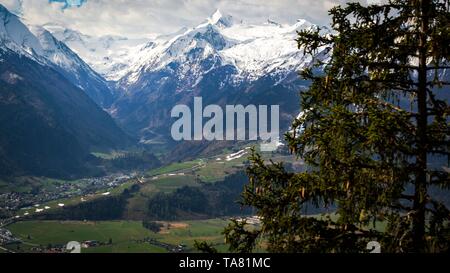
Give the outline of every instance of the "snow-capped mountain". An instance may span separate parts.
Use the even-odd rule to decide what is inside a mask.
[[[17,16],[9,12],[5,7],[0,4],[0,49],[7,50],[11,50],[20,54],[28,57],[38,61],[42,61],[43,50],[38,39],[31,32],[20,20]]]
[[[113,106],[110,112],[120,123],[132,133],[140,135],[144,143],[148,141],[148,131],[151,138],[153,134],[170,134],[170,109],[177,104],[191,104],[194,96],[202,96],[205,104],[252,104],[281,105],[283,126],[287,127],[298,112],[299,100],[298,96],[300,89],[306,84],[300,80],[297,72],[303,67],[310,65],[311,59],[304,56],[298,48],[295,40],[298,30],[315,27],[303,19],[291,25],[281,24],[269,21],[259,25],[248,24],[231,16],[225,16],[217,11],[200,25],[168,38],[159,36],[135,53],[128,73],[115,85],[124,92]],[[317,56],[322,59],[328,58],[324,48]]]
[[[107,151],[115,149],[122,149],[132,144],[133,140],[122,131],[110,116],[104,111],[87,95],[95,89],[91,84],[95,83],[90,71],[73,54],[69,49],[55,40],[44,31],[36,30],[37,37],[19,19],[0,5],[0,172],[0,176],[25,175],[72,178],[91,174],[97,164],[90,159],[93,151]],[[78,85],[89,84],[84,92]],[[85,78],[81,72],[89,73]],[[77,80],[76,84],[71,82]]]
[[[197,60],[201,58],[205,59],[215,54],[220,59],[222,64],[228,64],[234,66],[238,73],[232,77],[236,80],[251,79],[255,80],[268,73],[272,73],[276,70],[293,71],[308,63],[308,59],[303,59],[295,41],[297,30],[314,27],[314,25],[304,20],[299,20],[294,24],[280,24],[269,20],[261,25],[248,24],[229,15],[222,15],[218,9],[215,13],[198,26],[191,28],[185,27],[173,34],[156,36],[150,34],[148,38],[133,39],[119,36],[105,36],[97,37],[86,35],[78,31],[65,28],[56,24],[47,24],[43,27],[68,46],[96,71],[108,80],[131,84],[135,82],[142,71],[157,71],[174,62],[185,62],[189,50],[196,48],[204,49],[203,56],[188,56]]]
[[[66,44],[97,72],[106,79],[112,81],[118,80],[126,74],[129,68],[132,57],[140,50],[142,46],[149,42],[149,39],[144,38],[136,39],[132,39],[124,37],[107,35],[108,36],[95,37],[87,35],[75,30],[68,29],[56,24],[46,24],[43,27],[50,32],[59,40]]]
[[[218,10],[203,23],[176,36],[169,40],[157,39],[141,49],[139,52],[135,52],[134,64],[130,67],[130,71],[122,83],[132,84],[136,82],[142,72],[157,71],[162,69],[171,63],[184,64],[184,69],[181,69],[182,76],[187,76],[184,70],[189,70],[193,77],[200,76],[193,62],[209,59],[220,60],[220,65],[232,65],[237,71],[233,76],[233,80],[237,81],[248,80],[255,80],[269,73],[275,73],[275,71],[283,71],[287,73],[297,70],[302,66],[307,65],[310,60],[303,57],[297,47],[295,40],[298,30],[315,27],[310,23],[304,20],[298,20],[294,25],[283,25],[269,20],[265,23],[260,25],[254,25],[235,20],[232,16],[225,16]]]
[[[311,59],[304,56],[298,48],[295,40],[298,30],[314,28],[314,25],[304,20],[299,20],[293,24],[280,24],[269,20],[261,24],[249,24],[217,11],[198,26],[190,28],[184,28],[174,34],[155,36],[150,39],[131,39],[113,36],[93,37],[53,24],[33,28],[31,33],[13,14],[0,29],[5,45],[41,62],[51,65],[77,86],[84,90],[98,103],[109,110],[110,114],[130,133],[141,138],[141,143],[150,143],[155,136],[169,139],[171,122],[170,111],[177,104],[192,104],[194,96],[202,96],[204,104],[280,105],[282,127],[287,128],[298,111],[300,89],[308,84],[299,79],[297,72],[303,67],[310,65]],[[106,84],[103,77],[111,81],[117,91],[117,97],[103,97],[107,92],[101,88],[96,88],[98,82]],[[326,60],[327,50],[323,49],[316,57]],[[110,108],[109,99],[114,100]],[[20,31],[15,30],[19,25]]]
[[[11,13],[0,4],[0,48],[14,52],[38,62],[41,64],[49,66],[61,73],[73,84],[83,90],[98,104],[103,107],[109,107],[113,101],[113,93],[103,78],[86,64],[82,59],[63,43],[58,40],[49,32],[42,27],[34,26],[27,27],[17,16]]]
[[[42,56],[47,60],[51,62],[55,69],[61,73],[75,85],[85,91],[96,103],[105,108],[109,107],[113,102],[114,94],[108,86],[104,78],[97,73],[66,45],[58,40],[48,31],[42,27],[31,26],[30,28],[32,32],[38,39],[43,50]]]

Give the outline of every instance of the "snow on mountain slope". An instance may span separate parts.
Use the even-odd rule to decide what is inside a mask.
[[[310,59],[303,56],[297,45],[295,40],[298,30],[313,28],[314,25],[304,20],[298,20],[294,25],[279,24],[270,20],[266,23],[258,25],[248,24],[242,21],[237,21],[231,16],[224,16],[217,10],[212,16],[196,27],[189,29],[170,39],[156,39],[140,50],[134,52],[134,58],[130,59],[133,64],[129,67],[129,71],[122,83],[129,85],[136,83],[143,72],[157,71],[165,68],[170,64],[177,64],[187,67],[181,77],[191,74],[195,77],[200,77],[209,71],[197,71],[197,64],[202,60],[213,58],[217,60],[217,65],[230,65],[236,68],[237,72],[233,77],[235,81],[240,82],[246,80],[254,81],[270,73],[278,73],[282,70],[286,74],[296,71],[300,68],[309,64]],[[191,59],[196,58],[195,63]]]
[[[30,29],[40,43],[42,50],[42,56],[51,63],[54,68],[61,73],[76,86],[77,86],[83,90],[98,104],[103,107],[108,107],[112,104],[114,95],[107,85],[104,79],[88,65],[75,53],[66,45],[58,40],[48,31],[42,27],[32,26]]]
[[[43,56],[52,63],[68,71],[75,72],[78,67],[82,66],[81,60],[66,47],[60,42],[53,37],[49,32],[42,28],[35,26],[31,26],[30,30],[35,36],[38,40],[42,49],[42,53],[39,55]]]
[[[241,24],[222,29],[222,35],[241,42],[235,46],[224,50],[223,49],[222,54],[226,60],[233,63],[239,70],[241,74],[255,79],[260,77],[277,69],[283,69],[287,71],[293,71],[298,70],[300,66],[304,65],[311,60],[304,58],[298,48],[295,40],[298,30],[312,28],[313,25],[303,20],[299,20],[295,25],[282,25],[269,21],[262,25],[253,25]]]
[[[95,37],[83,34],[77,31],[65,28],[56,24],[47,24],[43,26],[59,40],[66,44],[97,72],[109,81],[120,81],[129,85],[135,83],[142,71],[155,71],[163,69],[170,63],[185,64],[186,70],[188,64],[196,66],[192,61],[193,57],[197,58],[196,63],[213,56],[223,65],[233,65],[239,73],[233,76],[236,81],[249,80],[256,80],[264,75],[281,71],[292,72],[309,63],[308,59],[304,59],[297,47],[295,40],[297,30],[311,28],[315,26],[304,20],[299,20],[293,25],[277,23],[269,20],[265,23],[257,25],[238,20],[229,15],[224,15],[218,10],[198,26],[191,28],[184,28],[173,34],[157,36],[149,34],[149,38],[133,39],[117,36],[109,36]],[[201,73],[191,66],[190,72],[199,77]],[[195,49],[203,51],[200,55],[193,55]]]
[[[43,50],[38,40],[20,20],[17,16],[9,12],[4,6],[0,4],[0,47],[14,51],[22,55],[25,55],[38,61],[43,53]]]
[[[208,24],[203,26],[188,30],[184,33],[176,36],[168,41],[159,39],[149,43],[134,55],[130,68],[130,72],[126,77],[127,81],[121,82],[129,85],[137,81],[142,71],[148,72],[153,71],[163,70],[167,68],[171,69],[169,64],[177,64],[178,78],[183,79],[188,77],[192,78],[191,84],[204,73],[211,69],[215,65],[222,65],[223,59],[219,51],[234,45],[234,41],[223,36],[217,26],[212,24]],[[200,64],[209,59],[211,60],[212,64],[206,68]]]
[[[53,34],[57,39],[65,43],[96,71],[108,80],[117,80],[125,75],[130,63],[130,59],[150,40],[145,38],[139,39],[129,39],[125,37],[115,36],[109,36],[95,37],[83,34],[77,31],[65,28],[55,24],[46,24],[43,27]]]
[[[123,91],[109,111],[123,127],[133,134],[139,135],[143,143],[150,141],[157,134],[164,135],[170,132],[171,117],[170,112],[174,105],[192,102],[194,96],[202,97],[205,104],[232,105],[280,105],[282,126],[287,127],[298,110],[298,92],[308,84],[300,79],[297,73],[300,68],[310,64],[310,59],[304,56],[302,51],[298,49],[295,39],[299,30],[315,27],[302,19],[291,25],[283,25],[271,21],[258,25],[249,24],[217,12],[197,26],[170,36],[158,37],[139,50],[133,57],[128,73],[116,83],[116,87]],[[322,49],[318,58],[325,59],[327,56]]]
[[[236,45],[236,42],[222,35],[221,28],[233,26],[233,19],[230,15],[225,17],[217,10],[213,15],[204,22],[196,27],[179,31],[177,35],[163,36],[158,37],[136,52],[131,62],[132,64],[129,68],[129,73],[121,80],[121,84],[131,85],[137,81],[142,73],[154,71],[163,70],[170,64],[176,64],[182,66],[179,70],[179,77],[184,78],[188,76],[200,78],[202,73],[199,63],[209,58],[214,59],[221,64],[224,62],[223,57],[218,52],[229,47]]]
[[[4,51],[10,51],[26,57],[38,62],[43,65],[51,67],[60,73],[74,85],[85,91],[97,104],[105,108],[109,107],[113,102],[113,93],[103,78],[86,64],[79,56],[63,43],[58,40],[49,32],[42,27],[34,26],[27,26],[15,15],[11,13],[4,7],[0,4],[0,48]]]

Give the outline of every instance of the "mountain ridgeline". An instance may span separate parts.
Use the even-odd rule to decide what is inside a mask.
[[[10,52],[2,52],[0,67],[0,148],[1,174],[29,174],[51,176],[68,176],[85,171],[86,165],[90,152],[98,150],[118,149],[131,143],[130,139],[115,123],[110,116],[92,101],[84,92],[73,85],[60,74],[51,68],[43,66],[29,59]]]
[[[185,104],[192,106],[194,96],[203,97],[203,104],[234,105],[280,105],[282,129],[287,129],[298,111],[300,89],[309,84],[300,79],[297,73],[300,68],[307,66],[311,60],[304,57],[301,51],[296,48],[295,39],[298,30],[312,28],[313,25],[301,19],[293,25],[279,25],[272,22],[256,26],[237,21],[230,16],[224,16],[218,11],[202,24],[167,39],[157,39],[149,43],[135,54],[140,57],[128,68],[128,72],[116,84],[117,89],[124,90],[113,105],[113,115],[127,131],[138,136],[144,141],[149,141],[156,135],[163,135],[170,139],[171,109],[178,104]],[[317,58],[324,59],[328,56],[325,49],[317,54]]]
[[[133,140],[120,129],[112,118],[97,104],[90,98],[88,90],[94,90],[86,86],[85,91],[79,86],[90,81],[80,77],[80,84],[74,84],[75,74],[72,70],[63,72],[61,67],[47,59],[43,48],[37,37],[14,15],[8,12],[4,7],[0,6],[0,176],[31,175],[68,178],[89,175],[95,175],[100,172],[90,163],[92,151],[105,151],[124,148],[133,144]],[[79,63],[84,64],[77,56],[62,44],[59,49],[63,49]],[[86,71],[90,70],[85,63],[82,67]],[[76,65],[72,64],[69,69],[76,69]]]
[[[96,38],[55,25],[25,26],[19,18],[0,5],[0,80],[1,84],[0,119],[0,175],[38,175],[56,177],[72,177],[90,175],[99,172],[93,165],[99,164],[99,160],[92,157],[91,152],[117,150],[139,144],[133,139],[139,139],[142,146],[154,143],[165,143],[171,152],[165,152],[165,161],[190,158],[225,148],[223,143],[206,142],[173,144],[170,135],[170,127],[173,121],[170,116],[170,111],[175,105],[186,104],[191,105],[195,96],[202,96],[204,104],[280,105],[282,130],[287,129],[298,110],[299,90],[309,84],[298,79],[297,71],[311,62],[294,46],[297,30],[315,27],[302,19],[292,25],[281,25],[270,21],[261,25],[251,25],[222,14],[218,11],[201,24],[191,29],[185,28],[174,34],[161,36],[151,40],[108,36]],[[327,55],[324,50],[316,57],[325,59]],[[121,162],[121,169],[128,165]]]
[[[197,141],[174,143],[171,137],[171,126],[175,120],[170,116],[172,107],[184,103],[192,108],[194,97],[202,97],[204,105],[280,105],[280,132],[288,131],[293,119],[299,114],[300,92],[308,87],[310,83],[301,79],[297,73],[304,68],[310,67],[313,60],[328,61],[331,53],[329,47],[319,47],[314,56],[305,55],[296,46],[297,31],[315,29],[314,25],[304,20],[299,20],[293,24],[279,24],[269,20],[264,24],[253,25],[216,11],[213,15],[194,28],[184,28],[175,33],[150,39],[131,39],[115,36],[94,37],[54,24],[26,27],[19,18],[0,5],[0,110],[2,115],[0,119],[0,175],[29,174],[55,176],[67,176],[80,175],[94,159],[89,155],[94,151],[110,151],[138,145],[161,153],[165,163],[205,156],[211,156],[236,143],[219,141]],[[399,106],[409,108],[409,99],[400,97]],[[119,164],[121,169],[128,165],[121,159]],[[147,157],[139,164],[140,169],[145,168],[142,163],[149,161]],[[440,77],[449,77],[447,70]],[[330,31],[325,28],[321,30],[325,34]],[[446,91],[443,99],[449,99]]]

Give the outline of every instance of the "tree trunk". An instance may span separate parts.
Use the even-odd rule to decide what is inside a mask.
[[[428,121],[427,108],[427,36],[429,21],[428,12],[430,4],[430,0],[422,0],[420,3],[420,11],[418,12],[420,25],[419,58],[418,83],[418,95],[417,93],[418,103],[417,132],[417,166],[418,170],[416,175],[415,186],[415,190],[413,224],[413,246],[415,252],[425,252],[425,213],[427,193],[427,125]]]

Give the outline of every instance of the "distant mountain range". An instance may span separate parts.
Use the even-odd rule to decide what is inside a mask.
[[[107,85],[105,79],[96,72],[68,47],[63,43],[58,40],[49,32],[43,28],[35,26],[29,27],[25,26],[18,17],[9,12],[6,8],[0,5],[0,32],[1,48],[11,50],[21,55],[29,58],[43,65],[49,66],[61,73],[73,84],[86,92],[96,103],[105,108],[110,106],[113,101],[113,93]]]
[[[185,27],[173,34],[132,39],[126,37],[112,36],[93,37],[55,24],[46,24],[42,26],[27,26],[0,4],[0,175],[7,174],[71,175],[86,167],[86,159],[92,151],[120,149],[134,145],[146,147],[166,145],[169,149],[165,154],[168,161],[189,158],[216,152],[226,147],[226,143],[204,142],[190,142],[174,143],[170,136],[170,128],[174,120],[170,116],[171,109],[178,104],[192,105],[194,96],[202,96],[204,104],[280,105],[282,131],[287,130],[300,111],[299,92],[309,85],[298,77],[298,71],[311,65],[312,58],[304,56],[295,41],[299,30],[315,28],[313,24],[301,19],[293,24],[281,24],[269,20],[261,24],[250,24],[217,11],[203,22],[195,27]],[[329,49],[321,48],[314,57],[326,62],[329,57]],[[439,98],[449,100],[448,89],[438,94]],[[410,99],[404,98],[401,103],[408,107]],[[447,70],[439,77],[450,78]]]
[[[258,25],[252,25],[222,14],[218,10],[203,23],[171,37],[156,39],[148,43],[135,53],[134,61],[123,78],[116,82],[116,87],[120,95],[110,110],[114,118],[130,133],[138,136],[142,143],[151,143],[155,137],[166,136],[169,140],[170,126],[173,122],[170,117],[171,108],[179,103],[192,105],[194,96],[202,96],[204,104],[218,104],[223,106],[227,104],[280,105],[282,130],[286,130],[299,111],[299,92],[309,84],[303,82],[298,75],[299,70],[310,65],[311,58],[304,56],[298,48],[295,40],[298,30],[315,27],[306,21],[300,20],[292,25],[281,25],[271,21]],[[318,52],[317,57],[325,60],[327,56],[324,51]]]
[[[65,45],[57,40],[48,32],[40,28],[34,28],[32,32],[18,18],[0,4],[0,175],[25,175],[29,174],[56,177],[71,177],[77,174],[91,173],[88,162],[92,151],[103,151],[124,148],[132,144],[132,139],[119,128],[114,121],[100,106],[112,102],[112,95],[103,78],[96,73]]]
[[[301,68],[310,66],[311,58],[304,56],[298,48],[295,40],[298,30],[314,28],[314,25],[304,20],[298,20],[294,25],[281,24],[268,20],[260,25],[250,24],[217,11],[198,26],[190,28],[185,27],[173,34],[137,39],[115,36],[94,37],[54,24],[47,24],[43,26],[58,39],[66,44],[84,60],[107,80],[116,97],[108,111],[127,132],[139,138],[141,144],[170,142],[170,126],[173,121],[170,117],[170,110],[177,104],[192,104],[194,96],[202,96],[205,104],[253,104],[280,105],[282,129],[287,129],[293,118],[299,113],[299,91],[309,84],[299,79],[298,72]],[[316,57],[325,60],[328,56],[324,48]]]
[[[148,38],[130,39],[126,37],[106,35],[107,36],[95,37],[86,35],[75,30],[68,29],[56,24],[46,24],[42,27],[51,32],[54,37],[65,44],[73,50],[97,72],[108,81],[117,81],[126,74],[127,70],[132,62],[133,57],[145,44],[149,42]]]
[[[138,139],[141,145],[164,142],[171,143],[170,128],[173,121],[170,117],[170,110],[177,104],[192,104],[194,96],[202,96],[204,104],[280,105],[282,129],[287,129],[293,118],[299,113],[299,92],[309,84],[300,79],[297,72],[302,68],[310,65],[311,57],[305,57],[297,47],[295,40],[298,30],[314,28],[313,24],[301,19],[292,25],[280,24],[269,20],[261,25],[248,24],[217,11],[198,26],[191,28],[184,28],[174,34],[140,39],[113,36],[93,37],[53,24],[26,27],[18,17],[12,14],[0,5],[0,60],[2,88],[0,111],[7,113],[1,118],[0,129],[9,131],[0,143],[0,159],[11,166],[18,165],[17,169],[32,170],[34,174],[44,167],[37,163],[48,158],[70,157],[81,162],[83,156],[94,149],[110,149],[127,146],[131,139],[117,127],[111,117],[130,135]],[[170,145],[180,159],[185,153],[191,156],[205,152],[212,143]],[[44,145],[54,133],[53,143],[58,139],[72,139],[73,145],[68,145],[69,141],[59,143],[71,147],[55,149],[53,156],[45,155],[45,151],[51,148]],[[327,52],[324,48],[316,57],[325,61],[328,57]],[[28,134],[35,126],[40,127],[34,136]],[[13,113],[24,120],[10,119]],[[27,155],[28,151],[37,150],[32,156]],[[202,146],[194,149],[190,145]],[[35,162],[28,167],[29,160]],[[14,142],[19,137],[22,142]]]

